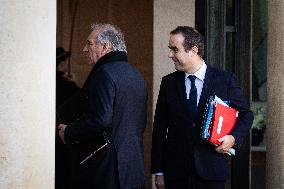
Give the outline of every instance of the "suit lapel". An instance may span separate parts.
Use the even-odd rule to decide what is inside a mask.
[[[214,77],[215,73],[213,68],[208,65],[207,66],[204,82],[201,94],[198,105],[197,111],[197,115],[202,115],[202,112],[205,105],[210,94],[211,96],[214,82]]]
[[[180,101],[184,108],[186,109],[186,96],[185,81],[185,76],[184,72],[178,72],[176,79],[176,83],[175,81],[177,92],[178,92],[178,96],[180,99]]]
[[[207,65],[207,68],[204,81],[202,92],[200,97],[197,109],[197,115],[199,115],[203,116],[203,110],[209,96],[210,95],[211,95],[215,92],[212,92],[214,84],[214,78],[215,72],[213,68],[211,66]],[[180,99],[181,105],[183,106],[184,112],[187,112],[186,103],[186,96],[185,81],[185,77],[184,72],[178,72],[177,75],[175,85],[176,83],[177,94]]]

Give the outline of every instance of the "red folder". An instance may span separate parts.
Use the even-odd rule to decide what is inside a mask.
[[[210,136],[209,141],[215,144],[220,145],[221,143],[217,140],[219,139],[226,135],[230,133],[234,126],[236,122],[238,115],[238,111],[228,106],[223,105],[219,103],[215,103],[214,110],[214,121],[213,121],[211,129],[212,129],[211,138]]]

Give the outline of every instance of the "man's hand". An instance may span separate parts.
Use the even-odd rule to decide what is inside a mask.
[[[59,132],[59,135],[63,143],[66,144],[66,142],[64,138],[65,127],[66,129],[67,125],[63,124],[59,124],[58,128]]]
[[[157,189],[165,189],[165,187],[164,176],[162,175],[156,175],[155,178],[155,184]]]
[[[226,135],[224,136],[218,140],[218,141],[222,143],[222,144],[215,149],[218,153],[220,153],[224,154],[229,151],[230,147],[231,149],[235,143],[235,138],[231,135]]]

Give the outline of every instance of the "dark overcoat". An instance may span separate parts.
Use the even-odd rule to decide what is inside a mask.
[[[102,150],[96,155],[87,161],[77,169],[74,180],[79,184],[78,188],[113,189],[117,188],[126,189],[135,188],[145,186],[146,181],[144,172],[143,139],[143,135],[146,125],[147,101],[147,92],[146,83],[141,74],[131,65],[127,61],[126,53],[117,51],[113,51],[103,56],[95,65],[93,69],[90,73],[83,87],[87,94],[87,102],[88,106],[87,110],[83,116],[68,126],[65,131],[65,138],[68,144],[77,143],[82,141],[87,142],[103,131],[107,131],[112,143]]]
[[[236,148],[240,146],[244,137],[248,134],[252,124],[253,116],[248,106],[236,77],[234,74],[216,69],[208,65],[207,68],[201,95],[198,105],[196,118],[194,120],[187,110],[186,103],[185,72],[177,71],[162,78],[159,95],[156,107],[153,130],[152,147],[152,173],[163,172],[166,179],[184,179],[189,175],[191,163],[194,162],[196,170],[199,176],[205,179],[212,180],[226,180],[229,176],[229,169],[226,155],[218,153],[214,150],[214,147],[200,139],[200,133],[203,114],[206,104],[206,102],[210,95],[216,95],[223,100],[230,101],[230,105],[235,108],[240,112],[235,127],[231,133],[236,140]]]

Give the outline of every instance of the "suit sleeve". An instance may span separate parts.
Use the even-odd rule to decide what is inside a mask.
[[[88,87],[89,93],[89,111],[82,117],[74,122],[66,128],[65,133],[65,139],[67,143],[72,143],[78,141],[86,140],[90,138],[94,137],[103,130],[111,128],[112,119],[113,111],[113,105],[115,94],[115,85],[111,78],[105,71],[101,70],[94,75],[90,82],[89,89]]]
[[[253,118],[253,114],[251,110],[250,110],[242,91],[238,81],[235,75],[233,73],[231,79],[230,84],[229,93],[231,104],[231,106],[239,111],[239,115],[235,126],[231,134],[233,135],[236,141],[235,148],[240,148],[243,141],[244,137],[248,135],[252,124]]]
[[[152,139],[152,143],[151,164],[151,172],[153,173],[164,172],[163,167],[163,159],[165,151],[165,147],[167,131],[168,123],[167,116],[166,93],[165,86],[165,82],[163,78],[160,87],[160,89],[157,102],[156,107],[153,126]]]

